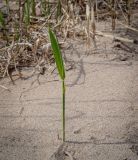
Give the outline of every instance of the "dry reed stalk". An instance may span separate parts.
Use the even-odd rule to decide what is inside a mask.
[[[112,22],[112,30],[115,30],[116,23],[115,19],[116,19],[115,6],[115,0],[111,0],[111,4],[112,8],[111,12]]]
[[[95,39],[95,35],[96,29],[95,21],[94,8],[94,4],[92,4],[91,9],[91,26],[93,34],[93,39]]]
[[[96,37],[95,39],[96,32],[96,27],[95,20],[94,7],[94,0],[93,3],[91,5],[91,25],[92,31],[93,35],[92,33],[92,38],[94,46],[95,49],[96,47]]]
[[[86,28],[87,32],[87,44],[89,48],[90,46],[90,3],[87,3],[86,6],[86,12],[87,24]]]
[[[127,16],[127,22],[129,26],[131,22],[131,13],[132,15],[131,7],[131,3],[133,3],[133,0],[126,0],[126,4]]]
[[[75,23],[75,21],[74,8],[73,4],[70,0],[69,3],[69,15],[71,19],[72,17],[73,23],[74,25]]]
[[[127,23],[127,19],[126,15],[125,15],[123,10],[120,4],[121,3],[118,3],[118,7],[119,7],[125,20]]]
[[[62,0],[60,1],[61,3],[63,9],[64,7],[64,11],[65,9],[68,13],[69,9],[68,11],[69,8],[69,5],[67,4],[71,1],[68,2],[68,0]]]
[[[98,10],[98,2],[99,1],[95,0],[95,7],[96,5],[95,10],[95,14],[97,18],[97,23],[99,21]]]

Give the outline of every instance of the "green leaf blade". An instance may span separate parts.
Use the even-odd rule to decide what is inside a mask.
[[[0,27],[4,27],[5,25],[5,20],[4,20],[2,12],[0,10]]]
[[[65,78],[65,72],[63,60],[59,45],[56,37],[50,28],[49,29],[49,35],[51,43],[51,48],[52,46],[53,53],[55,60],[58,71],[61,79],[64,80]]]

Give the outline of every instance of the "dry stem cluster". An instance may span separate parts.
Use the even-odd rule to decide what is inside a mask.
[[[31,7],[29,18],[29,24],[25,23],[24,14],[24,8],[27,1],[20,0],[19,3],[14,2],[9,0],[7,4],[1,4],[0,6],[4,16],[4,22],[1,26],[0,30],[1,30],[0,38],[2,42],[0,45],[0,77],[2,78],[8,75],[11,79],[13,81],[12,75],[13,71],[17,71],[22,78],[21,69],[24,67],[31,67],[39,69],[40,73],[44,74],[44,72],[53,62],[53,58],[51,52],[51,46],[49,42],[47,27],[50,25],[57,35],[61,40],[60,45],[64,44],[67,38],[75,38],[84,40],[88,48],[92,40],[95,44],[95,36],[98,35],[103,36],[107,36],[113,39],[112,35],[108,35],[97,30],[96,25],[101,19],[106,18],[111,18],[112,22],[111,27],[115,31],[117,19],[121,21],[123,20],[124,27],[127,27],[137,32],[138,30],[129,26],[131,23],[132,8],[138,5],[138,0],[129,0],[125,1],[121,0],[89,0],[85,1],[81,0],[74,1],[74,0],[65,1],[61,0],[55,1],[50,0],[41,2],[45,2],[47,13],[44,12],[44,7],[40,1],[33,1],[35,11]],[[127,41],[133,43],[136,41],[127,39],[122,39],[119,37],[115,37],[121,41]]]

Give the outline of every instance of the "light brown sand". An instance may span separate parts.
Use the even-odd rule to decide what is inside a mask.
[[[41,84],[39,86],[36,81],[31,88],[31,85],[35,77],[27,80],[17,80],[15,87],[12,84],[8,85],[10,79],[6,79],[0,83],[9,88],[11,92],[1,89],[0,96],[0,160],[44,160],[55,159],[55,154],[58,159],[71,159],[67,156],[64,156],[62,151],[70,153],[75,160],[138,160],[138,78],[138,61],[132,61],[110,61],[110,56],[106,58],[102,55],[91,55],[89,56],[85,56],[82,60],[78,61],[76,69],[67,72],[67,78],[66,82],[67,86],[66,93],[66,137],[67,143],[63,144],[57,152],[58,147],[62,144],[61,137],[61,83],[58,81],[47,82],[47,77],[43,75],[40,79]],[[57,75],[55,79],[58,79]]]

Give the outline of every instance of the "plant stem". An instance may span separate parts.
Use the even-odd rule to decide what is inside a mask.
[[[115,24],[116,26],[115,21],[116,17],[115,8],[115,0],[111,0],[111,4],[112,8],[111,11],[112,16],[111,14],[112,20],[112,30],[115,30]]]
[[[32,16],[36,16],[36,12],[35,7],[36,5],[35,0],[32,0],[32,4],[31,2],[32,8]]]
[[[30,0],[26,0],[25,7],[25,20],[27,27],[30,23]]]
[[[62,14],[61,9],[61,4],[60,0],[58,0],[57,9],[56,18],[59,19],[57,18],[61,17]]]
[[[130,21],[131,13],[131,7],[130,6],[131,2],[132,1],[128,0],[126,2],[127,15],[128,21],[128,25],[130,25]]]
[[[63,142],[65,142],[65,83],[63,79],[62,82],[62,126],[63,138]]]

